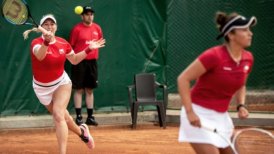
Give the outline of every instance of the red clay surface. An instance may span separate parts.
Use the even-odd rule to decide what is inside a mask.
[[[69,132],[68,147],[67,154],[85,154],[89,153],[98,154],[183,154],[181,153],[190,154],[195,154],[188,143],[178,143],[177,139],[178,135],[178,125],[169,125],[165,130],[152,124],[138,124],[136,130],[132,130],[128,125],[90,127],[90,130],[96,143],[95,149],[90,151],[77,135]],[[43,128],[39,129],[10,130],[0,130],[0,154],[54,154],[58,153],[57,142],[53,128]],[[252,146],[257,149],[259,147]],[[274,132],[272,128],[272,133]]]

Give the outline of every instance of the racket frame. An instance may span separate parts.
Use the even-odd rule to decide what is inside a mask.
[[[3,12],[3,7],[5,2],[10,0],[5,0],[2,2],[1,9],[1,14],[7,22],[8,22],[14,25],[32,25],[36,27],[38,27],[38,25],[34,20],[30,12],[29,6],[28,5],[25,0],[18,0],[20,1],[25,5],[27,13],[27,20],[25,20],[25,22],[18,24],[20,23],[15,23],[10,20],[6,18]],[[31,23],[27,21],[30,20],[31,20]]]
[[[36,23],[32,16],[28,5],[26,1],[24,0],[20,0],[25,6],[27,10],[28,14],[27,19],[25,22],[20,24],[16,23],[13,22],[7,19],[3,13],[3,4],[8,0],[4,0],[1,7],[1,12],[2,16],[6,19],[5,20],[14,25],[31,25],[38,28],[43,34],[49,34],[49,32],[42,27]],[[32,22],[28,22],[29,19]]]
[[[237,151],[236,147],[235,146],[237,138],[241,133],[248,131],[257,131],[265,134],[269,136],[274,140],[274,135],[270,132],[263,129],[257,128],[245,128],[238,131],[233,135],[232,141],[229,140],[224,136],[215,128],[213,128],[206,126],[203,125],[201,128],[208,131],[212,132],[218,135],[228,143],[232,150],[233,150],[234,154],[240,154]]]
[[[215,128],[210,127],[202,125],[202,127],[201,128],[207,131],[212,132],[216,134],[222,138],[226,143],[228,143],[234,154],[239,154],[236,149],[233,143],[234,142],[232,142],[224,136]]]
[[[236,146],[235,145],[238,137],[241,133],[249,131],[254,131],[259,132],[265,134],[269,136],[274,140],[274,135],[270,132],[263,129],[257,128],[243,128],[245,129],[238,130],[233,136],[232,140],[232,144],[237,152]]]

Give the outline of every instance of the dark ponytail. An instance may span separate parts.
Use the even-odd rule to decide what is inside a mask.
[[[226,24],[228,22],[233,18],[239,15],[239,14],[234,12],[234,13],[229,14],[229,15],[223,12],[219,11],[217,13],[216,11],[215,20],[215,21],[217,25],[218,30],[221,32],[222,29]],[[227,36],[226,35],[225,39],[228,43],[229,41],[229,40]]]

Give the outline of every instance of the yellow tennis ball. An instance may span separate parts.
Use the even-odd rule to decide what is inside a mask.
[[[82,14],[83,10],[83,7],[81,6],[76,6],[74,10],[75,13],[79,15]]]

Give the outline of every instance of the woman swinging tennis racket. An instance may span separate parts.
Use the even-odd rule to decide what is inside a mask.
[[[88,126],[84,124],[77,126],[67,110],[66,109],[70,99],[72,87],[71,81],[64,69],[64,65],[67,58],[72,64],[76,64],[83,60],[88,54],[90,52],[94,49],[103,47],[106,41],[102,39],[97,41],[90,41],[88,47],[79,53],[75,54],[70,45],[66,40],[54,35],[57,29],[57,24],[56,20],[54,16],[50,14],[47,15],[43,16],[40,22],[41,27],[48,31],[40,37],[33,40],[31,44],[31,50],[30,48],[32,65],[33,77],[33,85],[34,91],[40,102],[46,107],[48,111],[52,114],[56,130],[56,134],[58,142],[60,154],[65,154],[67,145],[68,134],[68,130],[72,131],[80,137],[87,145],[90,149],[94,148],[94,142],[92,136],[90,135]]]

